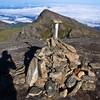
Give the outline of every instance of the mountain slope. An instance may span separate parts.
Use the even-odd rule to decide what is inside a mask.
[[[9,41],[13,38],[15,37],[15,35],[21,31],[21,27],[23,26],[19,25],[14,26],[16,25],[14,25],[8,24],[4,22],[0,21],[0,42]]]
[[[99,31],[94,28],[92,28],[86,25],[82,24],[75,20],[71,18],[63,16],[53,12],[46,9],[46,10],[43,11],[33,23],[28,25],[27,27],[26,25],[24,32],[26,33],[32,37],[32,36],[35,37],[39,37],[43,36],[41,37],[46,38],[54,33],[54,20],[58,20],[62,21],[62,24],[60,24],[59,35],[62,38],[71,36],[72,37],[88,36],[89,37],[94,36],[92,37],[97,36],[98,36],[100,32],[100,31]]]
[[[8,28],[9,26],[10,25],[4,22],[0,21],[0,31]]]

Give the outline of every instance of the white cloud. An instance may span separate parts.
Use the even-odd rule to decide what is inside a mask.
[[[10,15],[14,15],[27,16],[31,16],[38,15],[42,10],[48,8],[46,7],[37,7],[33,8],[28,8],[14,9],[0,9],[0,14],[3,15],[8,15],[6,16]]]
[[[16,18],[15,21],[17,22],[21,22],[25,23],[26,22],[31,23],[33,21],[31,19],[24,17],[20,17],[22,18]]]
[[[14,9],[0,9],[0,15],[12,16],[16,16],[15,21],[22,22],[26,22],[24,21],[28,22],[27,21],[31,22],[33,20],[28,17],[31,17],[38,16],[42,10],[43,11],[45,9],[49,9],[53,11],[63,15],[66,16],[73,18],[85,24],[87,24],[91,26],[95,26],[98,25],[96,26],[100,25],[100,8],[99,6],[81,5],[76,5],[72,4],[74,5],[70,4],[72,5],[67,4],[69,5],[64,5],[60,6],[62,5],[57,6],[53,6],[48,8],[49,7],[38,7],[30,8]],[[0,19],[2,19],[1,16]]]
[[[66,5],[68,6],[65,6],[61,7],[63,6],[56,7],[52,7],[51,10],[59,13],[63,15],[68,16],[77,20],[85,24],[91,25],[89,23],[90,21],[92,26],[94,26],[93,22],[94,23],[100,23],[100,7],[93,6],[89,6],[85,5],[84,6],[80,5]]]
[[[2,21],[9,24],[15,24],[17,22],[8,20],[2,19],[4,20],[0,20]]]

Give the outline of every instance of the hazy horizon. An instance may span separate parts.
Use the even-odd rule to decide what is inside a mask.
[[[100,1],[98,0],[83,0],[85,1],[79,0],[69,0],[71,1],[67,0],[42,0],[44,1],[38,0],[25,0],[19,1],[21,0],[16,0],[10,1],[12,0],[6,0],[6,2],[3,1],[5,0],[0,0],[0,21],[3,21],[8,23],[25,22],[29,22],[31,23],[34,19],[35,18],[45,9],[48,9],[52,11],[56,12],[65,16],[73,18],[79,21],[80,22],[81,22],[90,26],[97,27],[95,26],[100,26],[100,9],[99,4],[100,6]]]

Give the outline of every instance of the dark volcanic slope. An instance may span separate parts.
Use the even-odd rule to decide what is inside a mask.
[[[34,36],[39,37],[41,33],[41,36],[45,38],[49,36],[50,36],[50,32],[52,35],[54,32],[54,20],[58,20],[62,21],[62,24],[60,24],[59,35],[59,36],[63,38],[63,37],[67,37],[70,32],[70,36],[73,37],[87,36],[89,37],[94,36],[92,37],[97,36],[100,34],[100,31],[95,29],[96,28],[92,28],[86,25],[82,24],[75,20],[71,18],[63,16],[48,10],[44,10],[38,17],[36,21],[29,25],[30,26],[25,27],[25,31],[24,32],[31,36]]]

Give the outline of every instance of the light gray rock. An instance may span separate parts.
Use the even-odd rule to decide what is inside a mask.
[[[75,75],[70,75],[72,76],[69,76],[65,83],[68,88],[72,88],[74,85],[75,87],[75,85],[77,81],[74,76]]]

